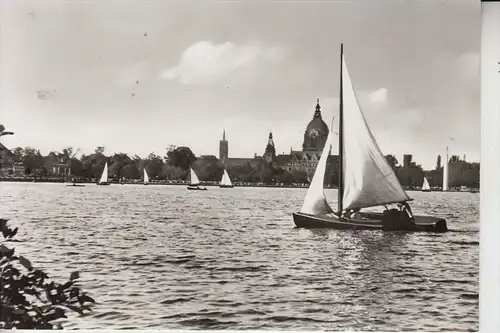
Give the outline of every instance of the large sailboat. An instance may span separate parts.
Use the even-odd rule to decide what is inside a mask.
[[[108,181],[108,165],[106,161],[103,171],[103,172],[99,181],[97,184],[98,185],[110,185],[110,183]]]
[[[146,169],[145,167],[143,172],[144,174],[144,185],[148,185],[149,183],[149,177],[147,173]]]
[[[190,170],[190,182],[187,188],[189,190],[207,190],[207,188],[205,187],[200,187],[200,182],[196,174],[192,168]]]
[[[447,225],[445,220],[441,218],[418,216],[414,216],[408,203],[411,199],[402,187],[391,167],[382,153],[370,130],[358,103],[345,60],[343,52],[343,45],[341,45],[340,69],[339,137],[339,173],[338,206],[336,212],[329,206],[324,191],[324,180],[327,160],[333,135],[331,128],[321,156],[308,190],[301,211],[292,214],[296,227],[313,228],[359,229],[425,231],[447,232]],[[372,212],[361,212],[361,208],[385,207],[384,213]],[[395,208],[389,209],[388,205],[398,204],[399,209]]]
[[[234,186],[232,183],[230,178],[225,168],[224,171],[221,181],[219,185],[220,188],[233,188]]]
[[[424,192],[431,192],[431,190],[430,186],[426,177],[424,177],[424,179],[421,191]]]

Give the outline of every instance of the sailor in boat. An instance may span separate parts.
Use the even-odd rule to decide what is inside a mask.
[[[406,202],[401,202],[403,203],[398,203],[398,206],[401,212],[404,212],[409,219],[410,219],[412,223],[415,223],[415,219],[412,213],[410,205]]]
[[[386,209],[383,213],[382,223],[384,230],[400,230],[405,228],[405,224],[408,228],[412,228],[415,224],[415,219],[413,215],[410,207],[407,202],[401,202],[397,204],[399,209],[394,208],[390,209]]]
[[[360,208],[356,208],[356,209],[347,210],[343,216],[349,219],[359,220],[362,218],[360,212]]]
[[[361,219],[360,208],[357,208],[352,211],[352,213],[351,218],[355,220],[359,220]]]

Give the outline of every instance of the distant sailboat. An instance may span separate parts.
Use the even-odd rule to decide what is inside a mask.
[[[106,161],[103,172],[99,181],[97,185],[110,185],[108,181],[108,165]]]
[[[82,187],[86,186],[82,184],[77,184],[76,181],[75,177],[74,179],[73,177],[71,182],[73,183],[71,185],[67,185],[65,186],[78,187]]]
[[[449,183],[448,185],[449,167],[448,146],[446,146],[445,157],[445,159],[443,169],[443,180],[442,191],[448,191],[448,189]]]
[[[207,190],[207,188],[205,187],[200,187],[200,182],[196,174],[192,168],[190,170],[190,183],[187,188],[189,190]]]
[[[233,188],[234,186],[232,183],[230,178],[225,168],[224,171],[221,181],[219,185],[220,188]]]
[[[331,129],[300,212],[293,213],[293,219],[296,227],[313,228],[356,229],[427,231],[443,232],[447,230],[446,221],[441,218],[414,216],[407,202],[412,200],[403,189],[394,172],[381,151],[370,130],[359,105],[343,55],[343,46],[341,46],[340,68],[339,129],[339,175],[338,208],[335,213],[328,203],[324,191],[324,180],[328,156],[333,135],[333,129]],[[389,205],[399,203],[399,209],[387,209],[382,213],[360,212],[364,208]]]
[[[146,168],[144,168],[144,185],[148,185],[149,183],[149,177],[147,173]]]
[[[424,179],[422,187],[422,192],[430,192],[431,190],[430,186],[428,182],[427,178],[424,177]]]

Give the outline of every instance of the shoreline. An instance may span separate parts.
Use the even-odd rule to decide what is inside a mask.
[[[0,183],[5,182],[43,183],[58,183],[70,185],[73,183],[63,179],[57,178],[46,178],[42,179],[38,178],[0,178]],[[234,187],[268,187],[291,188],[308,188],[309,184],[305,184],[301,185],[297,184],[272,184],[250,183],[243,183],[233,182]],[[148,186],[172,185],[177,186],[189,186],[188,182],[182,181],[169,180],[165,181],[150,181]],[[142,181],[126,181],[122,183],[115,181],[109,181],[110,185],[143,185]],[[200,186],[205,187],[217,187],[219,186],[218,182],[200,182]],[[84,181],[78,181],[74,184],[96,185],[96,182]],[[332,186],[327,188],[337,189],[337,187]]]
[[[0,183],[5,182],[45,183],[58,183],[71,185],[72,183],[60,178],[25,178],[27,177],[19,178],[12,178],[0,177]],[[253,183],[245,183],[233,182],[234,187],[249,187],[272,188],[302,188],[307,189],[310,184],[275,184]],[[164,180],[162,181],[153,181],[148,184],[148,186],[172,185],[179,186],[188,186],[188,183],[184,181]],[[479,188],[469,188],[465,191],[458,188],[454,189],[450,188],[447,192],[479,193]],[[142,185],[142,181],[127,181],[123,183],[113,181],[109,184],[116,185]],[[208,187],[217,187],[219,186],[218,182],[202,182],[199,186]],[[96,182],[83,181],[79,181],[74,184],[96,185]],[[421,191],[421,189],[416,187],[402,187],[407,191]],[[325,186],[325,189],[338,189],[338,186]],[[430,191],[433,192],[442,192],[441,188]]]

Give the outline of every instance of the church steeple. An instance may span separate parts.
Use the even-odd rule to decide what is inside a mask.
[[[267,144],[266,149],[264,153],[264,156],[272,159],[275,155],[276,157],[276,148],[274,145],[273,136],[273,132],[269,132],[269,137],[267,140]]]
[[[271,133],[270,131],[268,141],[265,151],[264,156],[265,158],[268,162],[272,160],[276,155],[276,151],[273,139],[272,131]]]
[[[223,164],[225,161],[228,157],[228,141],[226,141],[225,130],[224,128],[223,131],[222,140],[220,140],[219,145],[219,159]]]
[[[273,137],[272,132],[269,133],[268,144],[266,145],[274,147]]]
[[[317,104],[316,106],[314,115],[313,119],[316,118],[321,117],[321,108],[319,102],[319,98],[317,98]]]

